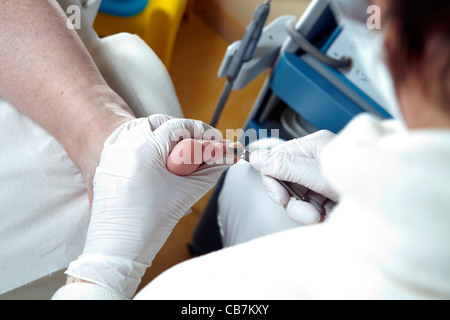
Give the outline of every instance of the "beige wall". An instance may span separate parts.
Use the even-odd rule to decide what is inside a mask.
[[[227,12],[237,19],[241,24],[246,26],[252,19],[254,10],[259,4],[264,3],[264,0],[209,0],[216,3],[220,6]],[[300,15],[311,1],[309,0],[272,0],[271,5],[271,13],[269,17],[270,21],[282,15],[294,15],[299,19]]]
[[[255,8],[266,0],[194,0],[197,13],[206,21],[230,41],[234,41],[240,39],[245,31],[245,27],[249,24],[252,19]],[[312,0],[272,0],[271,5],[271,13],[268,22],[269,22],[282,15],[293,15],[299,18]]]

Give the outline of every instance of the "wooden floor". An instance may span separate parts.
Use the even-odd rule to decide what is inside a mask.
[[[206,24],[206,23],[191,11],[183,21],[178,36],[170,69],[170,73],[186,118],[197,119],[209,123],[213,115],[215,107],[225,81],[217,78],[217,72],[229,42]],[[151,268],[149,268],[141,284],[140,289],[162,272],[176,264],[191,258],[187,246],[191,241],[193,232],[209,198],[211,192],[194,206],[192,213],[181,220],[164,246],[155,259]],[[242,91],[236,91],[232,93],[217,127],[224,134],[226,129],[242,129],[266,76],[262,75]]]

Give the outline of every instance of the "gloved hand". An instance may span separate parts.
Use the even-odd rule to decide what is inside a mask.
[[[224,170],[228,168],[229,164],[220,165],[203,163],[195,172],[188,176],[176,176],[166,169],[167,159],[174,146],[180,141],[179,137],[203,140],[206,133],[210,141],[212,136],[221,142],[220,132],[199,121],[172,118],[168,116],[155,115],[148,118],[138,119],[121,126],[109,137],[105,143],[100,162],[94,178],[94,196],[91,219],[88,230],[84,251],[79,258],[71,263],[66,273],[72,277],[109,287],[126,298],[130,298],[134,295],[144,273],[178,222],[190,209],[193,205],[213,187]]]
[[[335,135],[328,131],[321,131],[302,138],[289,141],[277,146],[270,150],[258,150],[253,152],[250,158],[250,162],[254,168],[261,172],[264,186],[273,201],[278,204],[283,205],[288,216],[293,220],[304,225],[310,225],[318,223],[325,220],[327,216],[335,205],[339,198],[337,194],[322,175],[320,165],[320,155],[323,148],[333,139]],[[285,188],[273,178],[280,180],[298,184],[295,188],[303,189],[308,200],[307,202],[293,199]]]

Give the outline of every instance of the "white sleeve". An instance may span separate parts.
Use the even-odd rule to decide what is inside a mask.
[[[120,295],[111,289],[98,285],[91,283],[74,283],[62,287],[53,295],[52,300],[127,300],[126,298]]]
[[[230,247],[180,263],[161,274],[135,295],[134,300],[305,300],[318,299],[322,300],[377,299],[379,291],[379,275],[370,263],[361,260],[346,243],[340,240],[341,234],[332,230],[325,224],[314,226],[297,228],[262,237],[242,244]]]

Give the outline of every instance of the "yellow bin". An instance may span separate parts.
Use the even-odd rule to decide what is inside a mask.
[[[165,65],[167,69],[169,69],[175,42],[179,27],[187,6],[187,0],[149,0],[147,5],[141,12],[131,16],[123,16],[119,13],[115,15],[99,12],[94,22],[94,28],[100,36],[108,36],[122,32],[126,32],[138,35],[152,48]]]

